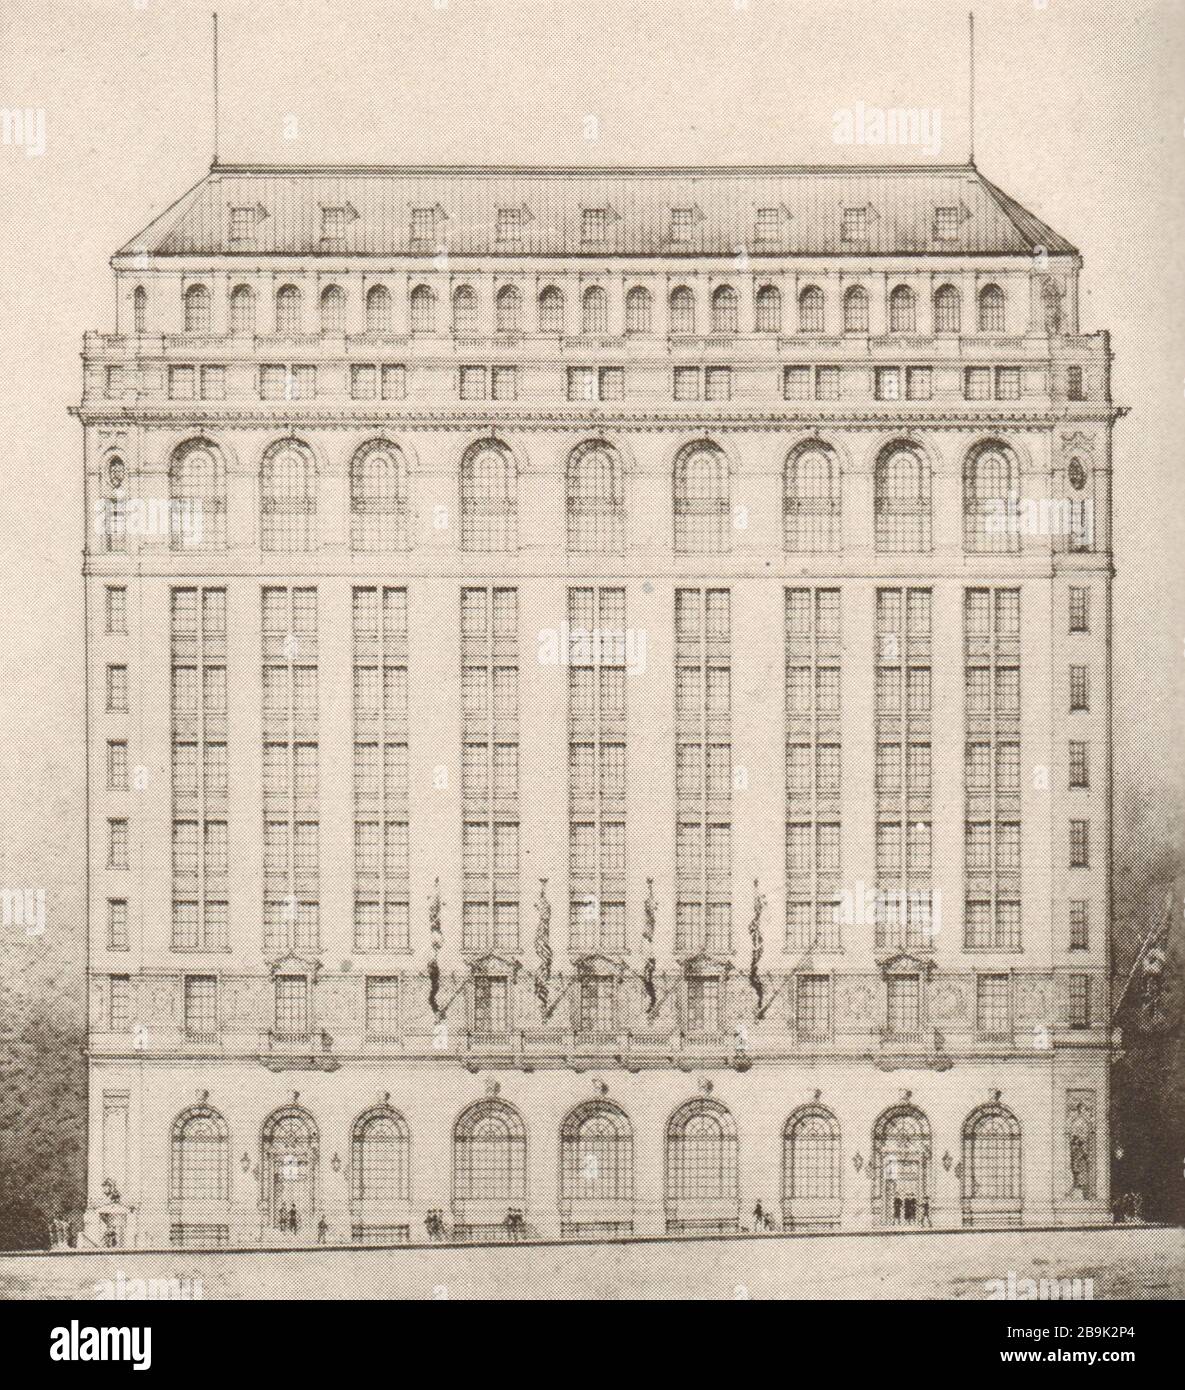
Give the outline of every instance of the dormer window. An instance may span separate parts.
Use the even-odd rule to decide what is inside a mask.
[[[252,207],[231,207],[230,212],[230,225],[229,236],[232,243],[249,241],[254,237],[256,218],[256,209]]]
[[[496,240],[503,243],[514,243],[521,240],[523,223],[523,209],[516,207],[503,207],[497,209],[495,230]]]
[[[869,210],[865,207],[859,208],[846,208],[842,209],[841,240],[846,243],[863,243],[868,240],[869,230]]]
[[[936,241],[945,242],[952,242],[958,239],[960,223],[960,216],[958,207],[938,207],[935,212],[934,227],[934,237]]]
[[[607,239],[608,223],[608,208],[583,208],[581,215],[581,242],[587,244],[595,244],[602,243]]]
[[[346,232],[346,209],[342,207],[323,207],[322,212],[322,240],[337,241],[344,240]]]
[[[776,207],[770,208],[758,208],[756,217],[755,240],[759,243],[775,242],[780,238],[781,224],[780,209]]]
[[[432,207],[417,207],[412,209],[410,235],[413,244],[430,245],[436,240],[437,209]]]
[[[691,242],[693,236],[695,224],[695,209],[688,207],[671,209],[670,238],[672,242],[684,244]]]

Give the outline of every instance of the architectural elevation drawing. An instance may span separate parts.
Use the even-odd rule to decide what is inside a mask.
[[[541,1272],[573,1241],[593,1260],[695,1260],[694,1293],[723,1261],[856,1261],[762,1295],[862,1297],[859,1262],[894,1259],[901,1235],[1003,1287],[1033,1260],[1104,1284],[1121,1261],[1180,1281],[1181,1233],[1132,1174],[1133,1155],[1162,1144],[1130,1058],[1142,1034],[1180,1038],[1174,874],[1131,838],[1133,793],[1117,782],[1116,728],[1142,719],[1117,693],[1117,661],[1133,664],[1130,595],[1118,654],[1116,488],[1138,489],[1139,434],[1091,258],[1095,210],[1047,211],[1020,149],[978,158],[963,120],[967,33],[961,16],[943,32],[954,70],[948,112],[835,102],[812,158],[768,159],[771,142],[707,134],[680,158],[616,159],[557,138],[549,161],[492,132],[471,160],[437,159],[440,142],[403,129],[395,162],[295,144],[258,159],[177,149],[167,199],[124,196],[120,234],[78,272],[101,284],[94,313],[58,316],[72,375],[73,537],[85,533],[77,610],[85,793],[61,803],[83,850],[70,866],[82,915],[69,966],[83,1007],[77,1201],[39,1207],[45,1239],[65,1263],[36,1266],[45,1288],[85,1255],[80,1288],[111,1273],[206,1268],[209,1287],[261,1252],[338,1251],[280,1296],[362,1296],[372,1268],[390,1297],[421,1297],[481,1263],[503,1298],[524,1295],[513,1246],[535,1249]],[[988,6],[994,54],[1032,55]],[[641,1266],[620,1297],[679,1295]],[[1067,134],[1049,131],[1068,176],[1078,157]],[[839,20],[812,8],[804,48]],[[210,19],[195,12],[188,40],[202,53]],[[39,900],[5,890],[31,924]],[[1180,1088],[1180,1049],[1159,1084]],[[254,109],[241,75],[232,104]]]

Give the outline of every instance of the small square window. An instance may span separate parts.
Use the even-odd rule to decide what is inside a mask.
[[[966,368],[965,373],[965,396],[967,400],[983,401],[990,400],[992,391],[992,376],[990,368]]]
[[[867,241],[869,233],[869,208],[863,208],[846,208],[842,209],[841,234],[841,241],[848,243],[859,243]]]
[[[209,400],[220,400],[225,398],[226,388],[225,368],[220,365],[207,365],[200,368],[200,394],[202,399]]]
[[[495,232],[496,240],[500,242],[516,242],[521,239],[523,219],[523,209],[515,207],[502,207],[497,209]]]
[[[934,223],[934,236],[936,241],[950,242],[958,239],[960,223],[960,212],[958,207],[936,207]]]
[[[624,369],[620,367],[605,367],[600,370],[600,396],[602,400],[622,400],[624,396]]]
[[[168,394],[170,399],[177,400],[191,400],[195,398],[196,392],[195,384],[196,378],[195,368],[191,366],[170,366],[168,373]]]
[[[377,368],[372,365],[354,365],[351,369],[351,395],[353,399],[368,400],[375,399],[377,395]]]
[[[281,365],[262,365],[260,369],[259,385],[261,398],[265,400],[280,400],[286,398],[288,387],[287,369]]]
[[[487,376],[485,367],[473,366],[463,366],[460,370],[460,396],[462,400],[486,400],[487,388]]]
[[[687,207],[671,209],[670,238],[672,242],[685,244],[691,241],[694,233],[695,223],[695,209]]]
[[[290,399],[301,400],[316,398],[317,370],[314,365],[298,365],[291,368],[290,384]]]
[[[515,400],[517,393],[517,369],[513,366],[499,366],[493,368],[491,374],[491,394],[493,400]]]
[[[875,395],[877,400],[900,400],[901,390],[900,369],[896,367],[876,368],[875,375]]]
[[[815,389],[816,400],[834,400],[840,398],[840,370],[838,366],[821,366],[816,368]]]
[[[791,366],[784,368],[783,379],[783,395],[786,400],[806,400],[811,398],[811,368],[806,366]]]
[[[606,241],[608,225],[608,209],[603,208],[583,208],[581,214],[581,241],[586,244],[596,244]]]
[[[574,402],[595,400],[596,396],[596,375],[594,369],[582,367],[569,367],[567,374],[567,400]]]
[[[676,401],[691,401],[698,400],[700,396],[700,373],[698,368],[692,367],[677,367],[674,371],[674,397]]]
[[[996,398],[1000,400],[1010,400],[1019,399],[1021,394],[1021,373],[1019,368],[1011,367],[998,367],[995,374],[995,390]]]
[[[780,210],[777,206],[757,209],[755,240],[761,243],[767,243],[779,240],[781,231],[781,217]]]
[[[705,399],[709,401],[722,401],[730,399],[731,395],[732,375],[730,367],[710,367],[705,370]]]
[[[927,366],[922,367],[909,367],[906,371],[906,394],[908,400],[927,400],[932,398],[932,369]]]
[[[252,207],[233,207],[230,211],[230,242],[240,242],[251,240],[254,236],[256,216],[256,209]]]
[[[381,394],[383,400],[401,400],[406,398],[407,392],[407,371],[405,366],[401,364],[384,364],[381,369]]]
[[[344,240],[346,234],[347,216],[345,207],[323,207],[322,212],[322,239],[335,241]]]

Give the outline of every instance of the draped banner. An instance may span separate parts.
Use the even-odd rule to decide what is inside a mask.
[[[539,963],[535,981],[535,994],[541,1005],[543,1019],[548,1017],[549,985],[553,956],[549,936],[551,909],[546,893],[547,879],[541,878],[539,895],[535,904],[538,916],[535,940],[535,948]]]

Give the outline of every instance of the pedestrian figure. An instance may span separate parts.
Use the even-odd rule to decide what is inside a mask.
[[[322,1245],[326,1244],[328,1229],[328,1222],[323,1214],[318,1221],[317,1232],[317,1238],[318,1244]]]
[[[753,1211],[753,1228],[755,1232],[766,1228],[766,1217],[762,1203],[759,1198],[755,1204]]]

